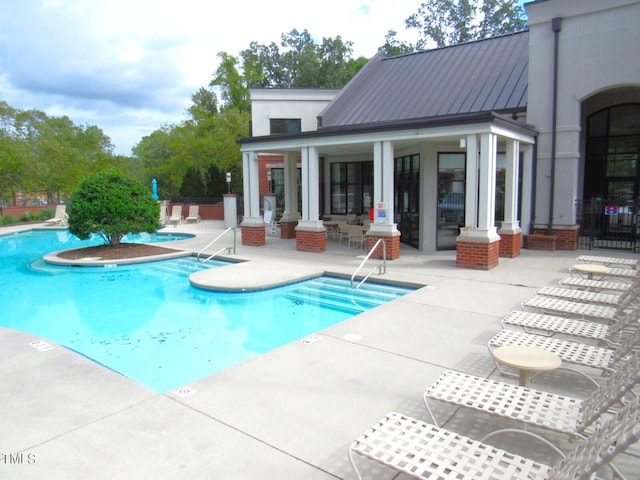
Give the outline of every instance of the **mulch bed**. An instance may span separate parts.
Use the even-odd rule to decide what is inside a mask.
[[[153,256],[176,252],[180,250],[171,249],[152,245],[132,243],[121,243],[115,246],[104,245],[68,250],[58,253],[57,257],[70,260],[76,260],[84,258],[100,258],[104,260],[110,260],[127,259],[139,257]]]

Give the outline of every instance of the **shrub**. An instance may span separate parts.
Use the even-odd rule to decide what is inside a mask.
[[[159,203],[153,199],[150,189],[139,181],[126,177],[115,171],[108,171],[85,179],[73,194],[67,210],[69,231],[81,239],[88,239],[92,233],[100,235],[106,244],[117,245],[127,233],[156,232],[159,225]]]

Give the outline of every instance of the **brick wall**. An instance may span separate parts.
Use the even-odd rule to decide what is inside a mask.
[[[537,250],[554,251],[556,250],[556,237],[543,234],[533,234],[529,235],[524,235],[524,248],[529,249]]]
[[[296,234],[296,248],[298,251],[313,252],[317,253],[326,251],[326,240],[325,231],[313,231],[297,229],[295,232]]]
[[[456,250],[456,266],[463,268],[488,270],[497,266],[499,262],[500,245],[500,241],[489,243],[467,242],[458,242]]]
[[[561,250],[577,250],[579,228],[567,228],[563,229],[559,228],[552,228],[553,236],[556,237],[556,249]],[[538,228],[534,228],[533,233],[537,235],[546,235],[547,229]]]

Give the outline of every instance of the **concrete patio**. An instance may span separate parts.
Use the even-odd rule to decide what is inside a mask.
[[[424,254],[403,246],[400,259],[387,264],[386,280],[426,285],[406,296],[321,331],[305,341],[296,341],[239,365],[191,383],[182,390],[158,394],[61,346],[40,351],[29,342],[51,340],[0,327],[0,368],[2,383],[0,394],[0,479],[318,479],[355,479],[347,454],[349,443],[387,412],[394,411],[428,420],[421,393],[447,368],[516,383],[515,379],[499,376],[485,343],[500,327],[500,319],[542,285],[557,285],[581,251],[546,252],[525,250],[515,259],[502,258],[498,267],[487,272],[455,268],[455,251]],[[280,275],[295,277],[303,272],[321,271],[350,275],[360,263],[361,252],[328,240],[325,254],[296,252],[295,241],[268,236],[265,247],[242,247],[238,231],[237,253],[229,257],[250,261],[241,269],[230,268],[225,274],[230,283],[263,277],[266,271],[277,269]],[[467,411],[438,407],[438,418],[448,419],[444,426],[476,438],[489,431],[512,424]],[[533,387],[585,397],[591,388],[582,377],[558,371],[540,374]],[[164,244],[197,252],[223,230],[222,222],[204,221],[165,230],[198,234],[192,239]],[[518,437],[506,436],[496,445],[550,464],[555,461],[550,452]],[[615,463],[631,478],[638,478],[639,457],[624,454]],[[396,478],[392,472],[361,459],[362,471],[371,479]],[[567,450],[573,448],[566,436],[544,434]],[[590,251],[595,254],[635,257],[631,253]],[[219,241],[220,248],[232,242],[230,234]],[[630,452],[639,455],[638,445]],[[13,231],[5,227],[0,234]]]

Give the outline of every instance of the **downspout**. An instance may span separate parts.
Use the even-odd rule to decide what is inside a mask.
[[[554,33],[553,75],[552,124],[551,153],[550,189],[549,219],[547,235],[552,235],[552,227],[554,211],[556,153],[557,119],[557,101],[558,79],[559,38],[559,34],[561,30],[562,17],[556,17],[552,19],[551,26]]]
[[[529,227],[529,234],[535,233],[534,229],[536,216],[535,215],[536,195],[538,170],[537,155],[537,149],[538,139],[537,137],[533,145],[532,158],[532,171],[531,200],[530,218]]]

